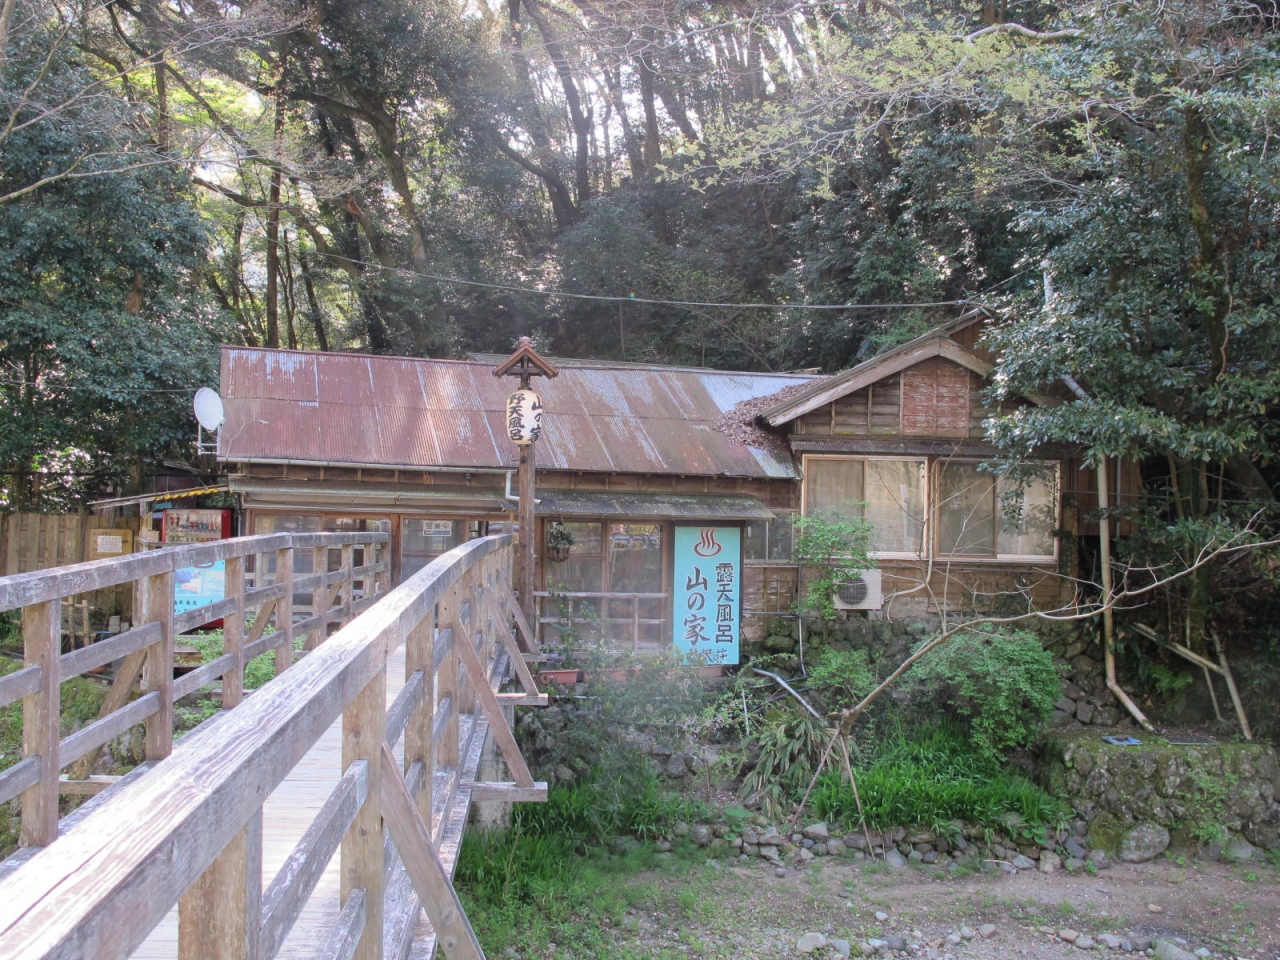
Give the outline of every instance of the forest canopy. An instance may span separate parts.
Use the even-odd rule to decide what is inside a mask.
[[[1225,503],[1270,502],[1280,336],[1275,313],[1278,173],[1273,132],[1280,114],[1277,11],[1272,3],[1196,2],[726,3],[377,0],[357,3],[191,0],[3,0],[0,15],[0,458],[11,506],[50,506],[30,480],[52,472],[93,489],[130,486],[150,460],[186,451],[193,428],[178,398],[215,378],[217,342],[437,356],[509,351],[516,336],[533,333],[546,353],[743,369],[841,369],[981,304],[997,318],[990,345],[1004,351],[995,392],[1028,393],[1070,380],[1083,400],[991,423],[1012,463],[1045,440],[1067,441],[1101,454],[1163,458],[1181,517],[1204,523]]]

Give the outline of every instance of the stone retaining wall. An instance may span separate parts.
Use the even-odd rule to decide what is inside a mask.
[[[1191,852],[1209,858],[1250,859],[1248,847],[1280,851],[1280,762],[1276,749],[1257,743],[1231,743],[1197,746],[1175,744],[1137,732],[1142,746],[1119,746],[1103,743],[1100,734],[1064,731],[1048,735],[1040,770],[1045,786],[1053,794],[1066,798],[1089,827],[1090,845],[1124,857],[1125,844],[1145,849],[1153,846]]]

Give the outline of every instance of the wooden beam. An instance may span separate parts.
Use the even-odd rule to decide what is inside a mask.
[[[394,773],[382,779],[382,807],[394,841],[446,957],[450,960],[486,960],[483,951],[452,885],[450,877],[438,855],[429,830],[402,778]],[[384,743],[382,747],[382,762],[386,770],[395,771],[396,765],[391,749]]]
[[[474,643],[467,634],[467,628],[459,622],[458,627],[462,642],[454,644],[461,654],[462,664],[467,673],[480,705],[489,721],[491,731],[516,782],[525,787],[533,786],[533,779],[489,681],[488,672],[481,663],[475,649]]]
[[[22,721],[23,758],[39,758],[39,781],[22,793],[20,842],[24,845],[47,846],[58,836],[58,805],[60,758],[60,686],[61,600],[51,600],[22,609],[22,624],[25,667],[38,666],[41,672],[40,690],[23,700]]]
[[[122,777],[114,776],[93,775],[86,779],[75,780],[64,777],[60,779],[60,792],[65,795],[93,796],[119,783]]]
[[[258,960],[262,866],[262,813],[259,807],[244,827],[182,896],[179,902],[178,960]]]
[[[529,786],[524,786],[511,782],[477,782],[471,787],[473,800],[512,802],[546,802],[548,793],[548,786],[546,782],[536,782]]]
[[[341,842],[340,898],[344,904],[355,889],[365,890],[366,925],[353,955],[356,960],[382,960],[382,923],[384,863],[380,783],[384,775],[396,775],[395,762],[383,768],[381,746],[385,738],[386,674],[384,664],[343,712],[342,762],[345,769],[360,761],[368,762],[368,796]]]
[[[550,701],[548,694],[528,694],[520,692],[509,693],[505,692],[496,693],[496,699],[501,706],[532,706],[545,707],[549,705]]]

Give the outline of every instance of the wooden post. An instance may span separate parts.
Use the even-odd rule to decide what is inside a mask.
[[[275,583],[284,585],[284,595],[277,601],[275,610],[277,633],[279,642],[275,649],[275,672],[277,677],[291,666],[293,657],[293,550],[291,546],[276,551],[276,572]]]
[[[536,537],[535,493],[536,483],[536,471],[534,445],[526,445],[521,447],[518,477],[520,552],[519,604],[527,619],[532,623],[536,615],[535,603]]]
[[[318,574],[322,579],[313,590],[311,603],[313,620],[319,619],[309,633],[305,645],[307,652],[316,649],[327,637],[327,603],[329,591],[325,578],[328,572],[328,547],[315,547],[312,551],[312,575]]]
[[[355,581],[353,573],[354,565],[353,559],[354,555],[353,545],[344,545],[341,551],[341,566],[345,574],[345,578],[343,590],[343,598],[345,602],[345,608],[343,616],[343,623],[349,623],[354,618],[354,587]]]
[[[145,755],[148,760],[160,760],[171,754],[173,743],[173,670],[174,648],[173,623],[173,572],[165,572],[135,582],[135,617],[138,610],[144,611],[141,623],[158,622],[161,626],[161,640],[147,648],[142,675],[142,693],[158,692],[159,698],[158,711],[145,721]]]
[[[343,712],[342,766],[344,770],[357,760],[368,761],[368,796],[342,841],[340,854],[341,870],[340,901],[344,905],[353,890],[365,890],[366,923],[352,960],[382,960],[383,932],[383,907],[384,841],[382,829],[381,780],[383,776],[381,746],[385,737],[386,675],[384,666]],[[396,775],[393,768],[386,775]]]
[[[178,950],[179,960],[258,960],[259,930],[261,919],[262,868],[262,809],[258,808],[242,829],[182,897],[179,903]]]
[[[47,846],[56,839],[58,832],[60,709],[61,600],[54,600],[22,608],[22,621],[25,666],[38,665],[42,670],[39,690],[23,699],[23,757],[40,756],[40,780],[21,794],[21,844],[29,846]]]
[[[422,762],[424,772],[421,789],[415,801],[423,816],[430,818],[434,767],[432,731],[436,703],[434,685],[434,642],[435,620],[433,609],[410,633],[406,642],[405,670],[407,679],[420,670],[424,675],[424,688],[421,704],[409,719],[404,734],[404,768],[406,773],[415,762]]]
[[[244,596],[244,557],[231,557],[225,561],[225,581],[226,595],[235,601],[235,610],[224,619],[224,643],[223,652],[234,657],[233,665],[223,674],[221,707],[228,709],[235,707],[242,701],[244,678],[244,633],[245,619]]]
[[[444,731],[436,753],[438,763],[448,767],[457,766],[459,753],[459,673],[458,644],[465,642],[464,632],[460,628],[457,614],[459,589],[457,585],[448,591],[438,602],[438,624],[441,630],[448,629],[450,633],[450,648],[445,655],[437,677],[437,696],[442,704],[447,698],[450,705]]]

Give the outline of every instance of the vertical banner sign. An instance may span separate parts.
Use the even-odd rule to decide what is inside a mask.
[[[674,644],[679,651],[700,658],[711,664],[738,664],[740,659],[741,531],[740,527],[676,526],[674,540],[674,563],[673,604]]]

